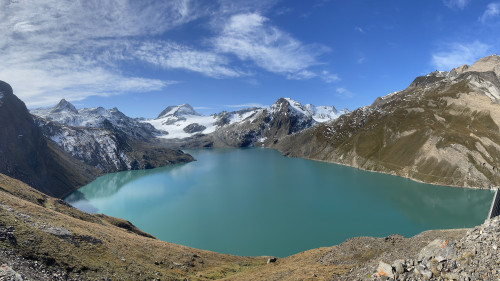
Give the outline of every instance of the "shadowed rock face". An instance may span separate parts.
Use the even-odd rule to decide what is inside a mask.
[[[0,106],[0,172],[29,184],[41,191],[52,196],[62,196],[94,178],[98,173],[90,167],[80,164],[63,152],[54,144],[46,139],[35,124],[24,103],[14,95],[11,86],[0,80],[0,92],[2,96]]]

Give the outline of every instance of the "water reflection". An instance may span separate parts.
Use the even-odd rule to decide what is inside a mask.
[[[188,150],[198,161],[190,163],[143,171],[122,172],[103,176],[65,199],[78,208],[97,211],[127,219],[146,231],[163,240],[208,250],[241,255],[266,255],[285,256],[312,248],[337,244],[353,236],[385,236],[395,233],[411,236],[428,229],[470,227],[482,222],[487,214],[493,196],[493,192],[426,185],[397,177],[363,171],[353,168],[308,160],[282,157],[276,150],[255,149],[220,149]]]

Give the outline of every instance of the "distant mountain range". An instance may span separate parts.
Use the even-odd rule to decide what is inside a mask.
[[[464,65],[447,72],[435,72],[416,78],[407,89],[378,98],[373,104],[353,111],[338,111],[332,106],[303,105],[289,98],[280,98],[272,106],[260,108],[254,107],[231,112],[225,111],[207,116],[198,113],[188,104],[168,106],[154,119],[130,118],[117,109],[91,108],[76,109],[72,104],[64,100],[52,108],[31,110],[32,117],[15,117],[20,118],[32,118],[43,136],[57,144],[58,148],[74,158],[104,173],[123,170],[149,168],[180,161],[191,161],[176,149],[206,147],[235,147],[264,146],[278,149],[286,155],[333,162],[386,173],[398,175],[429,183],[487,188],[500,184],[500,120],[500,58],[496,55],[483,58],[470,66]],[[5,90],[1,92],[0,109],[9,108],[4,103],[11,103],[10,92]],[[26,135],[9,132],[16,139]],[[10,114],[7,119],[12,120],[16,114]],[[13,170],[4,165],[3,171]]]
[[[314,106],[310,104],[303,106],[296,101],[289,99],[280,99],[274,104],[267,108],[250,108],[232,112],[225,111],[207,116],[198,113],[188,104],[167,107],[155,119],[133,118],[128,117],[116,108],[107,110],[101,107],[77,109],[70,103],[63,99],[55,106],[51,108],[39,108],[31,111],[45,136],[56,142],[59,146],[79,160],[107,172],[137,168],[129,156],[132,151],[130,143],[143,143],[142,147],[160,143],[168,147],[200,147],[251,146],[257,143],[263,143],[269,136],[269,132],[282,131],[281,135],[294,133],[317,123],[335,119],[341,114],[332,106]],[[272,126],[280,127],[271,131]],[[281,127],[285,128],[289,131],[283,131]],[[279,124],[275,120],[281,120]]]
[[[276,103],[270,107],[266,108],[253,107],[231,112],[224,111],[218,114],[213,114],[209,116],[205,116],[198,113],[188,104],[173,106],[169,106],[159,114],[159,116],[155,119],[145,121],[152,125],[158,130],[164,133],[160,138],[170,139],[179,138],[179,139],[191,137],[197,134],[210,134],[226,126],[238,123],[254,121],[257,117],[265,112],[272,114],[277,110]],[[305,119],[309,118],[314,121],[311,123],[323,122],[335,119],[341,114],[332,106],[314,106],[310,104],[303,106],[298,102],[291,99],[284,99],[295,115]]]

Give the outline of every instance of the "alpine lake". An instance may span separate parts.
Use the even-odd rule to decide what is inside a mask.
[[[424,184],[400,177],[364,171],[355,168],[303,159],[284,157],[275,150],[260,148],[243,149],[211,149],[185,150],[198,161],[148,170],[121,172],[105,175],[69,195],[65,200],[77,208],[92,213],[102,213],[128,220],[141,229],[164,241],[217,252],[245,256],[272,256],[283,257],[314,248],[336,245],[352,237],[361,236],[383,237],[396,233],[408,237],[429,229],[466,228],[476,226],[486,219],[494,193],[488,190],[477,190]]]

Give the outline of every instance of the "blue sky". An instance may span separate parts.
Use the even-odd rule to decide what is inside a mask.
[[[280,97],[290,97],[300,102],[354,109],[372,103],[375,98],[407,87],[415,77],[437,70],[447,70],[463,64],[470,64],[483,56],[498,53],[500,43],[500,1],[464,0],[377,1],[301,0],[238,1],[234,0],[204,1],[200,0],[142,1],[97,0],[77,1],[48,0],[42,1],[16,0],[0,0],[0,78],[13,86],[15,93],[30,107],[53,106],[63,97],[80,107],[103,106],[107,108],[117,107],[126,114],[135,117],[155,117],[165,106],[188,103],[204,114],[250,106],[269,105]]]

